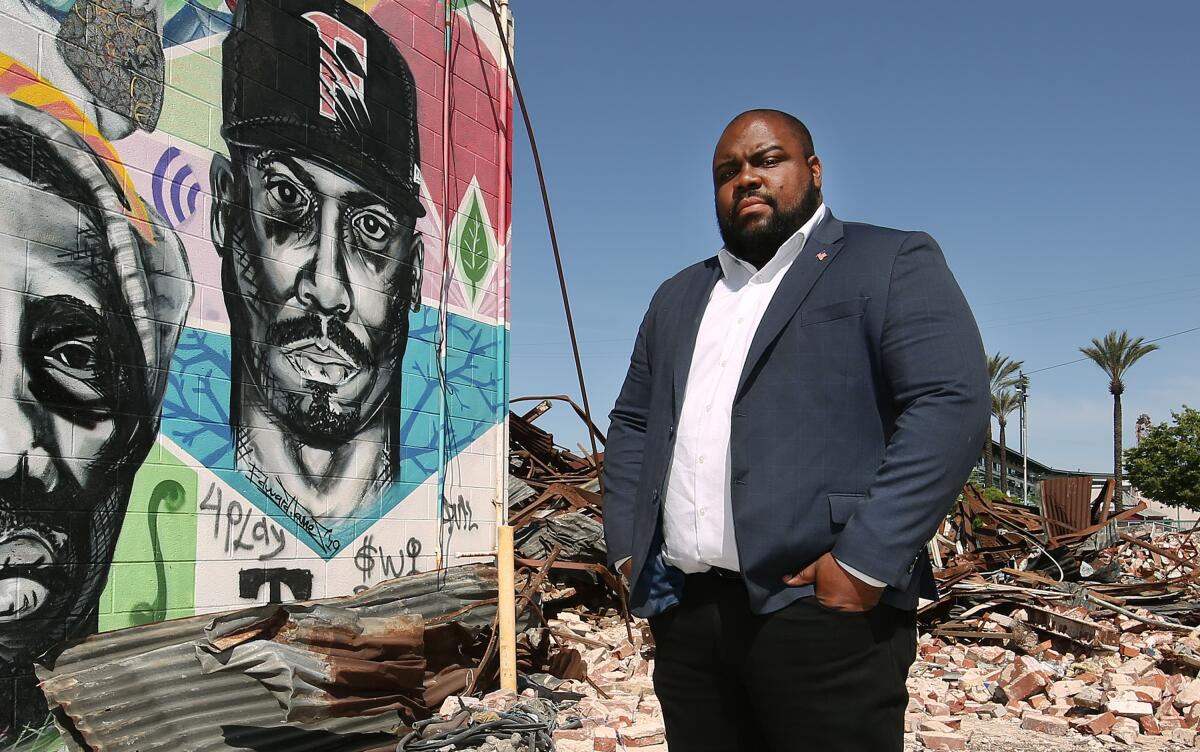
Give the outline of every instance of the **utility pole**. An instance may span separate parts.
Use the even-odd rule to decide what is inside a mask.
[[[1023,504],[1029,505],[1027,430],[1027,411],[1026,404],[1029,380],[1023,373],[1019,371],[1017,387],[1020,394],[1020,438],[1023,472]]]

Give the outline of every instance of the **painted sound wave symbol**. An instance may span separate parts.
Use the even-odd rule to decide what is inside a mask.
[[[155,166],[152,182],[153,201],[158,212],[172,227],[177,229],[187,222],[196,212],[197,204],[202,187],[196,173],[177,147],[169,147],[163,153]]]

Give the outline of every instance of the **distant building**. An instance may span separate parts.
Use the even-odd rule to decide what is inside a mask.
[[[1090,476],[1094,478],[1101,478],[1101,482],[1111,476],[1079,470],[1071,471],[1054,468],[1041,462],[1031,456],[1026,459],[1028,463],[1029,501],[1033,504],[1040,504],[1040,481],[1049,478]],[[1020,450],[1009,447],[1007,451],[1007,488],[1003,489],[1010,496],[1019,500],[1024,498],[1023,462]],[[992,462],[993,486],[1000,488],[1000,442],[992,439]],[[985,459],[982,452],[975,469],[980,483],[985,476]]]
[[[1092,477],[1093,497],[1099,494],[1105,483],[1113,477],[1112,472],[1089,472],[1081,470],[1065,470],[1051,467],[1030,456],[1028,460],[1029,502],[1035,506],[1040,505],[1040,483],[1043,479],[1069,477]],[[1143,501],[1147,502],[1147,508],[1138,516],[1144,519],[1155,519],[1173,522],[1178,526],[1187,528],[1200,522],[1200,512],[1186,508],[1169,506],[1143,496],[1125,480],[1123,480],[1123,496],[1126,506]],[[1022,500],[1024,489],[1021,452],[1010,447],[1007,451],[1007,488],[1003,489],[1010,496],[1018,500]],[[992,439],[993,469],[993,483],[998,488],[1000,483],[1000,443]],[[984,476],[985,460],[981,454],[974,471],[974,480],[982,484]]]

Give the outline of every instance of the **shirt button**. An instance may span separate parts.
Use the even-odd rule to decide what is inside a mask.
[[[744,323],[745,320],[744,317],[740,317],[737,319],[737,323],[740,324]]]
[[[727,362],[727,360],[723,359],[718,364],[722,367],[726,366]]]
[[[698,464],[703,464],[705,460],[704,456],[699,456],[697,459]]]
[[[699,511],[699,516],[701,517],[705,517],[706,515],[706,510],[702,508]]]
[[[705,410],[706,412],[710,412],[712,408],[712,405],[710,404],[705,406]]]

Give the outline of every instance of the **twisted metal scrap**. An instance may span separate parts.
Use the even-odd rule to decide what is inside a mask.
[[[434,752],[438,750],[471,750],[488,743],[488,737],[505,740],[517,735],[522,741],[512,745],[523,752],[554,752],[552,734],[558,726],[554,704],[544,700],[532,700],[515,705],[506,711],[473,711],[465,707],[449,719],[433,718],[413,725],[414,730],[402,739],[396,748],[396,752]]]

